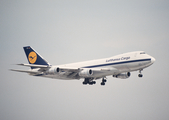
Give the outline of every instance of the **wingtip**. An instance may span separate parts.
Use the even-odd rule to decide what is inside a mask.
[[[25,65],[22,63],[20,64],[15,64],[18,65]]]
[[[14,71],[14,69],[7,69],[10,71]]]

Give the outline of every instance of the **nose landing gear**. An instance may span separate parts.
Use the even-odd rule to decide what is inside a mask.
[[[143,69],[139,70],[138,78],[139,76],[140,78],[143,77],[143,73],[142,75],[141,72]]]

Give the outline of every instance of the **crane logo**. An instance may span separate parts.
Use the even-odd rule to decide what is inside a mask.
[[[36,62],[37,58],[37,54],[34,52],[30,52],[28,56],[28,59],[31,64],[34,64]]]

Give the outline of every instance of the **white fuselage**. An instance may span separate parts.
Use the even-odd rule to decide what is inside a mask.
[[[89,77],[96,79],[111,75],[115,75],[126,72],[130,72],[134,71],[141,70],[153,64],[155,60],[153,57],[147,54],[146,54],[142,51],[136,51],[138,52],[133,52],[117,55],[109,58],[94,60],[82,62],[72,63],[70,64],[66,64],[53,66],[49,69],[61,68],[63,67],[72,68],[87,69],[91,69],[94,70],[94,74],[93,74]],[[46,77],[58,79],[79,79],[83,77],[78,78],[68,77],[65,72],[66,71],[60,71],[59,73],[55,74],[43,74],[40,76],[45,77]],[[101,71],[98,71],[99,70]]]

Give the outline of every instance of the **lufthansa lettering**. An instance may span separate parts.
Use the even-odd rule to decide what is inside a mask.
[[[126,60],[130,59],[130,57],[122,57],[121,60]]]
[[[119,59],[121,58],[115,58],[117,59],[112,59],[106,60],[106,62],[117,61],[121,60]]]
[[[131,58],[129,57],[120,57],[122,58],[118,58],[106,60],[106,62],[118,61],[123,60],[129,60]]]

